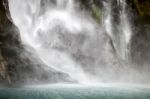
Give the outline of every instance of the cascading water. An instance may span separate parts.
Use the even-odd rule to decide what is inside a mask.
[[[122,11],[120,13],[120,21],[121,19],[120,26],[122,27],[119,27],[123,30],[121,30],[123,37],[120,39],[124,40],[121,42],[123,42],[121,48],[122,46],[122,53],[123,59],[128,60],[129,60],[130,54],[130,46],[129,48],[131,37],[132,39],[132,32],[131,27],[129,23],[129,21],[126,10],[126,2],[124,0],[120,0],[122,7]]]
[[[48,66],[57,70],[68,74],[74,79],[81,83],[88,83],[93,82],[102,81],[102,77],[105,78],[104,73],[105,68],[108,73],[116,72],[112,69],[109,66],[113,65],[112,58],[110,59],[109,47],[107,45],[108,37],[101,31],[105,31],[96,23],[89,14],[83,13],[85,11],[80,10],[79,6],[75,6],[77,5],[75,0],[9,0],[10,11],[14,24],[19,28],[20,32],[21,39],[24,44],[33,48],[35,52],[44,63]],[[107,33],[112,41],[118,56],[125,60],[128,48],[127,47],[130,42],[131,36],[131,30],[128,22],[125,8],[126,6],[125,2],[121,0],[119,4],[122,8],[120,12],[120,20],[119,33],[117,34],[113,32],[113,26],[111,11],[111,2],[105,2],[104,5],[106,9],[105,12],[104,25]],[[119,36],[119,40],[114,40]],[[111,76],[107,79],[113,78],[111,73]]]
[[[74,49],[67,45],[69,45],[69,43],[75,43],[77,42],[64,41],[63,35],[69,34],[76,35],[81,34],[82,36],[82,31],[84,34],[84,30],[89,31],[94,31],[92,24],[85,19],[75,16],[75,11],[73,7],[74,5],[74,1],[72,0],[56,0],[51,6],[51,8],[49,8],[50,5],[46,5],[48,2],[44,1],[40,0],[22,0],[24,1],[16,0],[10,0],[10,9],[12,17],[14,22],[18,27],[20,31],[22,42],[29,46],[33,47],[41,60],[47,65],[59,71],[69,74],[72,78],[77,80],[81,82],[86,82],[86,78],[84,73],[80,66],[73,61],[70,56],[66,54],[63,50],[67,49],[66,48],[66,47],[70,47],[69,49],[77,51],[77,49]],[[44,9],[41,7],[45,7],[45,12]],[[39,5],[42,3],[43,1],[43,5]],[[92,35],[87,33],[86,35]],[[52,1],[51,1],[48,3],[52,3]],[[73,51],[70,53],[74,53]],[[15,7],[13,6],[16,5]],[[61,50],[63,51],[58,51]]]
[[[112,6],[114,6],[113,4],[111,7],[112,2],[111,1],[107,2],[104,2],[104,5],[106,9],[105,17],[107,18],[104,19],[104,23],[106,30],[106,31],[112,40],[113,43],[118,57],[125,61],[129,61],[130,50],[129,47],[130,42],[132,35],[132,33],[128,18],[126,8],[126,1],[124,0],[118,0],[115,2],[117,6],[117,10],[119,10],[119,13],[117,13],[116,8],[114,12],[112,12]],[[113,25],[117,24],[113,22],[113,18],[115,18],[115,22],[117,20],[119,20],[119,24],[118,22],[116,27],[115,29]],[[118,17],[111,15],[113,14],[115,13],[119,16]],[[115,31],[112,30],[114,29]],[[117,29],[118,31],[115,30]]]

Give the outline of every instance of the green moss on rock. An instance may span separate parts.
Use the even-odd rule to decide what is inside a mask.
[[[96,0],[81,0],[80,3],[81,3],[81,7],[85,8],[91,15],[97,23],[100,23],[102,13],[101,9],[102,5]]]
[[[100,8],[98,7],[94,4],[92,4],[91,11],[92,16],[93,16],[97,23],[100,23],[102,13]]]

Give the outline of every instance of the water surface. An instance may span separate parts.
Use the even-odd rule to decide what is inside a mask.
[[[63,85],[52,85],[48,86],[33,86],[21,88],[0,88],[0,99],[150,99],[150,90],[149,88],[145,88],[139,87],[141,88],[131,87],[118,87],[94,86],[79,86],[73,85],[69,86]]]

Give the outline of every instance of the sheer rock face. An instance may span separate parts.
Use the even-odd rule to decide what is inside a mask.
[[[148,0],[126,0],[131,2],[129,3],[132,7],[133,11],[131,12],[135,14],[131,16],[133,16],[133,20],[131,20],[134,24],[134,28],[131,29],[134,31],[134,32],[131,43],[131,51],[132,61],[136,64],[140,66],[138,67],[144,67],[145,65],[149,66],[150,62],[149,59],[150,61],[150,49],[149,51],[150,47],[149,48],[150,44],[150,33],[149,35],[150,29],[150,1]],[[135,10],[136,8],[136,12]]]
[[[63,82],[67,81],[71,81],[67,74],[61,73],[51,69],[45,66],[45,68],[43,68],[43,64],[42,63],[32,62],[32,60],[30,59],[37,60],[36,56],[31,56],[31,54],[25,50],[21,42],[19,34],[19,31],[12,22],[11,19],[11,17],[9,11],[8,1],[6,0],[1,0],[0,3],[0,44],[1,42],[0,51],[0,84],[7,84],[11,83],[12,85],[17,84],[24,84],[24,83],[28,84],[49,83],[61,81]]]
[[[137,10],[143,17],[147,16],[148,17],[149,16],[150,18],[150,1],[148,0],[127,0],[132,7],[137,9]]]
[[[6,16],[5,10],[6,11],[3,4],[4,4],[2,0],[0,2],[0,80],[4,81],[5,83],[5,81],[11,83],[11,82],[7,69],[7,65],[6,67],[7,64],[6,59],[3,57],[2,52],[5,42],[5,36],[8,34],[5,35],[4,31],[5,33],[6,31],[7,30],[3,27],[7,26],[5,27],[9,27],[8,24],[10,24]]]

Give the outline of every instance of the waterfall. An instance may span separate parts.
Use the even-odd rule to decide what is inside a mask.
[[[122,49],[122,53],[123,59],[129,60],[130,54],[130,46],[129,48],[131,38],[132,36],[132,32],[131,28],[127,14],[126,5],[127,7],[125,0],[120,0],[122,8],[122,11],[120,13],[120,21],[121,19],[120,25],[122,29],[122,32],[121,30],[123,37],[121,39],[123,40],[122,43],[123,41],[122,46],[123,44]]]
[[[56,70],[69,74],[72,78],[80,82],[86,82],[87,78],[84,73],[84,72],[79,64],[76,64],[71,58],[71,56],[62,51],[59,51],[59,49],[66,49],[66,48],[70,42],[63,43],[62,40],[65,39],[61,37],[61,35],[68,34],[77,35],[85,29],[88,31],[93,31],[94,33],[93,28],[94,28],[91,22],[87,21],[87,19],[84,19],[77,16],[75,16],[74,5],[74,1],[72,0],[58,0],[54,3],[52,1],[45,1],[45,4],[41,5],[42,0],[21,0],[23,1],[17,0],[9,0],[10,8],[11,15],[13,19],[13,21],[19,29],[20,30],[20,34],[22,41],[25,45],[29,46],[35,49],[36,53],[43,62],[48,66],[55,69]],[[89,35],[88,33],[85,35]],[[73,49],[71,50],[75,50],[77,49]]]
[[[112,61],[113,58],[110,59],[111,55],[108,54],[107,41],[105,33],[103,33],[104,29],[99,26],[92,18],[92,16],[88,15],[81,10],[78,10],[76,0],[9,0],[9,5],[11,16],[15,25],[17,26],[20,32],[21,41],[25,45],[33,48],[36,55],[41,59],[43,63],[52,68],[58,71],[68,74],[72,78],[76,80],[81,83],[91,83],[95,82],[102,81],[102,79],[106,79],[105,74],[115,72],[114,68],[109,67],[115,64]],[[126,55],[130,52],[128,48],[132,34],[127,16],[126,9],[126,3],[121,0],[117,0],[117,6],[120,6],[119,19],[119,24],[113,23],[112,6],[112,1],[104,1],[104,12],[103,24],[105,28],[106,32],[111,39],[118,56],[122,59],[126,60]],[[108,80],[113,79],[113,74],[109,74]],[[114,28],[115,24],[117,28]]]
[[[131,28],[127,14],[126,6],[127,8],[126,1],[124,0],[114,0],[110,1],[104,2],[105,10],[104,19],[104,23],[106,30],[107,34],[109,35],[113,42],[118,57],[125,61],[129,61],[130,54],[130,50],[129,46],[132,35],[132,31]],[[114,9],[114,13],[113,10],[112,12],[114,5],[112,5],[113,2],[117,3],[116,4],[117,9]],[[115,13],[118,15],[116,16],[111,15],[113,14]],[[117,22],[116,23],[114,22],[117,21],[119,20],[118,24]],[[112,21],[114,19],[115,21]],[[118,9],[118,13],[117,11]],[[116,28],[115,26],[116,24]]]

